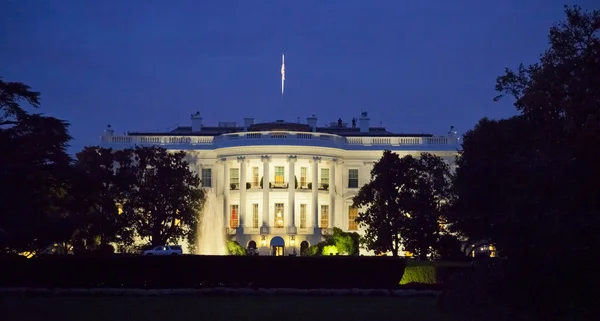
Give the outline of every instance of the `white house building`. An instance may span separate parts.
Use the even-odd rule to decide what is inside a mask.
[[[326,126],[317,126],[317,116],[308,117],[306,123],[278,121],[267,123],[255,123],[254,118],[245,118],[243,126],[232,122],[221,122],[216,126],[204,126],[199,112],[191,116],[191,126],[177,128],[167,133],[147,132],[130,132],[123,136],[117,136],[109,127],[102,137],[102,146],[119,149],[139,145],[159,145],[171,150],[186,150],[190,163],[201,177],[203,186],[213,191],[223,215],[224,227],[229,235],[234,235],[239,244],[258,251],[262,255],[277,255],[300,254],[303,249],[323,240],[323,236],[332,233],[332,228],[337,227],[343,230],[361,232],[355,220],[359,211],[352,207],[352,200],[361,186],[369,181],[371,168],[386,149],[398,153],[401,157],[407,154],[417,155],[422,152],[429,152],[442,157],[452,164],[457,153],[459,138],[453,130],[442,136],[427,134],[394,134],[381,127],[372,127],[366,111],[357,119],[352,119],[351,124],[344,123],[341,119]]]

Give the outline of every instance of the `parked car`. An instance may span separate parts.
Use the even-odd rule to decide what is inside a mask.
[[[166,245],[164,246],[157,246],[148,250],[143,251],[143,255],[182,255],[183,253],[181,246],[177,245]]]

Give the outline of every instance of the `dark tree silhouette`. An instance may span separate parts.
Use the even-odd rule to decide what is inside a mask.
[[[123,213],[132,224],[138,236],[149,240],[154,246],[176,241],[186,236],[198,222],[198,213],[202,210],[205,200],[204,190],[199,187],[200,179],[189,167],[185,152],[169,152],[164,148],[152,146],[154,147],[139,147],[124,150],[117,155],[117,160],[126,184],[131,184],[132,188],[124,194]]]
[[[71,160],[66,151],[70,137],[67,130],[68,124],[62,120],[37,114],[30,114],[20,104],[27,103],[36,109],[39,105],[39,93],[33,91],[26,85],[16,82],[5,82],[0,79],[0,145],[2,149],[0,156],[0,183],[3,189],[0,198],[0,251],[12,253],[25,252],[38,252],[56,242],[64,242],[73,231],[70,224],[65,224],[58,228],[59,222],[67,217],[68,187],[67,182],[71,167]]]
[[[526,300],[531,308],[542,302],[545,307],[540,309],[556,316],[556,308],[572,308],[591,298],[591,291],[598,283],[592,280],[595,273],[583,258],[595,252],[600,244],[600,234],[596,231],[600,221],[600,148],[600,41],[599,37],[600,11],[585,12],[576,6],[566,6],[566,21],[552,26],[549,35],[549,47],[541,56],[539,62],[527,67],[522,65],[515,71],[509,70],[497,79],[496,89],[500,94],[496,100],[504,96],[512,97],[520,114],[507,120],[493,121],[484,119],[464,137],[463,149],[459,157],[455,186],[458,197],[449,218],[452,226],[474,239],[487,239],[494,242],[510,268],[510,277],[504,280],[513,285],[513,291],[505,297],[516,301]],[[562,291],[547,291],[548,285]]]
[[[441,158],[424,152],[420,158],[415,158],[410,155],[400,158],[397,154],[390,151],[385,151],[381,159],[375,164],[371,173],[371,181],[360,189],[359,193],[353,200],[355,206],[365,209],[358,215],[357,222],[366,229],[363,240],[368,249],[378,252],[386,252],[391,251],[393,256],[397,256],[402,247],[422,258],[426,258],[436,246],[441,229],[440,220],[450,196],[450,183],[449,168]]]

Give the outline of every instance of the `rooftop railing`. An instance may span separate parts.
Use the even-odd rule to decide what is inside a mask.
[[[347,137],[326,133],[304,132],[244,132],[224,134],[217,136],[167,136],[155,135],[151,136],[123,135],[125,136],[106,135],[102,136],[102,144],[107,145],[114,145],[120,147],[124,145],[171,145],[178,148],[187,146],[191,149],[195,146],[213,149],[240,146],[263,145],[294,145],[317,146],[348,149],[372,146],[390,147],[395,146],[434,146],[441,147],[441,145],[454,146],[458,144],[458,138],[453,136],[417,137],[381,137],[359,136]]]

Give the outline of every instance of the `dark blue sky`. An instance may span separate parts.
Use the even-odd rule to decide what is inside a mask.
[[[594,1],[524,0],[483,1],[479,0],[389,1],[367,0],[226,1],[92,0],[4,0],[0,6],[0,76],[7,80],[25,82],[42,93],[42,112],[71,121],[72,153],[87,145],[98,144],[100,135],[108,123],[118,132],[159,129],[190,124],[189,114],[200,110],[206,124],[215,124],[221,120],[242,123],[244,117],[254,117],[259,121],[304,119],[311,114],[317,114],[320,125],[341,118],[348,121],[363,109],[369,112],[374,125],[382,124],[392,131],[443,134],[453,124],[461,132],[471,128],[481,117],[502,118],[514,113],[511,102],[493,103],[495,79],[505,68],[535,61],[546,46],[548,30],[552,23],[563,18],[563,5],[570,2],[591,9]],[[286,53],[286,93],[283,102],[280,93],[280,55]]]

